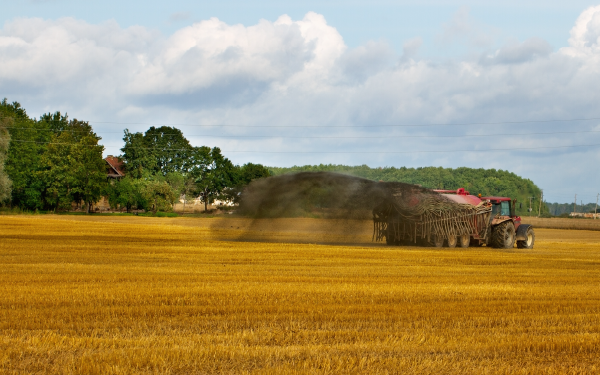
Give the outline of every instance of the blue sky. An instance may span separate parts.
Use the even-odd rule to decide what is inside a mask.
[[[451,54],[457,50],[443,43],[436,43],[437,36],[442,32],[443,25],[451,20],[454,14],[462,8],[468,8],[471,18],[495,33],[496,44],[510,38],[524,39],[534,36],[543,38],[556,48],[565,46],[574,21],[584,9],[598,4],[592,1],[575,0],[571,1],[465,1],[461,2],[440,0],[422,1],[335,1],[331,0],[309,1],[241,1],[237,0],[205,1],[174,0],[168,1],[119,1],[29,0],[25,1],[3,1],[1,18],[4,22],[19,17],[36,17],[56,19],[63,17],[71,17],[84,20],[90,23],[100,23],[110,19],[115,19],[122,28],[137,25],[158,29],[167,35],[194,22],[216,17],[228,24],[254,25],[261,19],[273,21],[283,14],[287,14],[294,19],[301,19],[307,12],[312,11],[324,15],[330,25],[336,27],[349,47],[356,47],[370,40],[385,40],[394,46],[398,53],[402,52],[403,40],[421,36],[424,40],[423,54],[434,57]]]
[[[593,202],[600,189],[600,113],[598,86],[600,82],[600,5],[584,1],[475,2],[435,1],[274,1],[270,2],[114,1],[92,2],[48,0],[2,2],[0,38],[0,96],[21,102],[32,116],[59,109],[72,117],[89,120],[103,139],[107,154],[119,154],[123,128],[143,132],[152,124],[166,124],[181,128],[194,145],[220,146],[235,163],[256,162],[276,166],[328,163],[377,166],[426,166],[492,168],[508,170],[531,179],[544,189],[548,201],[569,202],[575,193],[585,202]]]

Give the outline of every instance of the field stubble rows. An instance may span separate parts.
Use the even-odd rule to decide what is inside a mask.
[[[370,225],[363,222],[337,222],[315,219],[289,219],[254,221],[237,218],[212,219],[0,216],[0,371],[8,373],[282,373],[506,373],[600,373],[597,357],[600,349],[600,232],[538,229],[535,250],[471,248],[465,250],[383,246],[370,244]],[[324,242],[338,243],[351,242],[356,245],[318,245]],[[249,239],[271,242],[244,242]]]

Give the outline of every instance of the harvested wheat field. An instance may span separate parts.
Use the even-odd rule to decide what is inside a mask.
[[[322,219],[287,219],[254,221],[238,218],[207,219],[47,216],[0,216],[0,373],[170,374],[213,373],[257,374],[280,373],[312,374],[316,373],[517,374],[600,374],[600,232],[538,229],[535,250],[472,248],[463,250],[408,247],[388,247],[370,242],[371,222],[336,223]]]
[[[565,218],[564,218],[544,218],[528,217],[522,219],[539,228],[560,229],[594,230],[596,231],[600,231],[600,220],[594,219]]]

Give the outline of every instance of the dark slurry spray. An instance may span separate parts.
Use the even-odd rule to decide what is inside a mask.
[[[319,217],[335,219],[370,219],[374,208],[383,202],[408,200],[415,194],[436,194],[430,190],[409,184],[394,182],[378,182],[358,177],[328,172],[303,172],[294,174],[288,174],[254,181],[247,187],[242,196],[239,213],[245,216],[257,218],[308,217]]]
[[[379,182],[357,177],[332,172],[304,172],[271,177],[253,181],[243,192],[237,215],[255,219],[246,232],[240,235],[240,240],[254,240],[259,227],[264,231],[266,223],[278,223],[284,222],[294,225],[294,220],[276,221],[272,219],[289,218],[321,218],[330,220],[318,220],[313,229],[323,233],[334,233],[339,235],[364,233],[366,227],[372,228],[373,214],[392,206],[408,215],[416,215],[429,207],[442,205],[451,207],[455,204],[434,191],[415,185],[397,182]]]

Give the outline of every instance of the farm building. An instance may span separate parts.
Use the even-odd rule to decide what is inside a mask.
[[[119,179],[125,176],[125,173],[123,169],[123,162],[120,158],[109,155],[104,159],[107,164],[107,178],[112,179]]]

